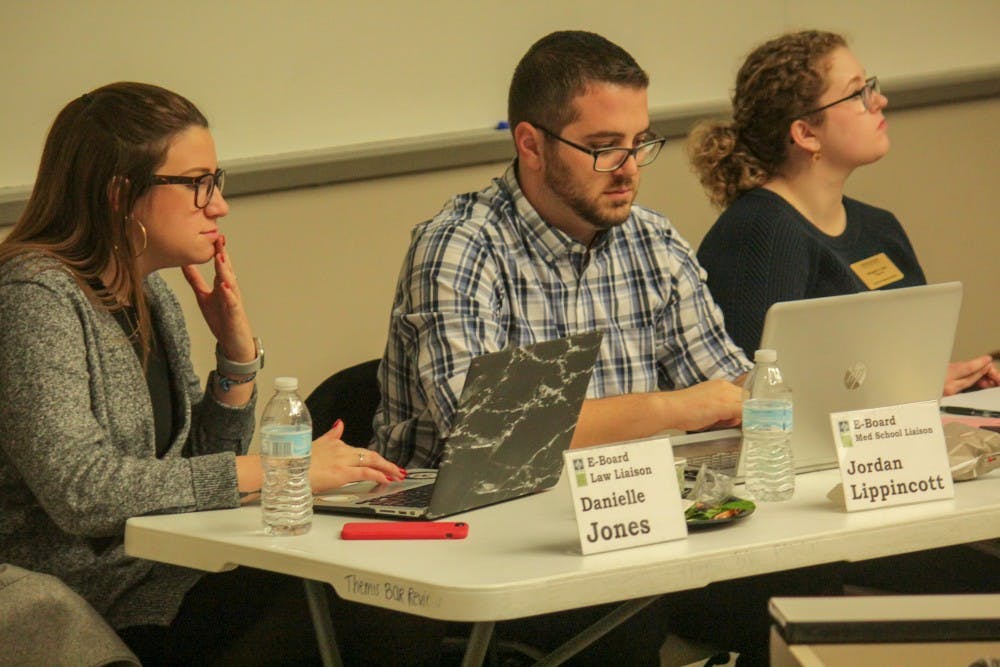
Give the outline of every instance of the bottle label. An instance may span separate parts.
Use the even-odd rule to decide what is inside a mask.
[[[312,432],[311,427],[307,426],[277,425],[272,425],[263,426],[261,433],[262,437],[261,450],[262,455],[274,457],[302,457],[309,456],[311,452]]]
[[[743,403],[743,421],[744,429],[757,430],[770,430],[791,432],[793,425],[793,407],[791,401],[774,399],[751,399]]]

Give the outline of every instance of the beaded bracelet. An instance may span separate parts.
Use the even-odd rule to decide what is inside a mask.
[[[219,385],[224,392],[228,393],[231,387],[235,385],[240,385],[251,382],[256,378],[257,373],[255,372],[242,379],[238,379],[238,380],[230,378],[216,371],[216,376]]]

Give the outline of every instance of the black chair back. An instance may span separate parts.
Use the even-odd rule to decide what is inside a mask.
[[[305,400],[313,421],[313,439],[317,438],[329,430],[338,417],[344,421],[345,429],[342,439],[347,443],[355,446],[366,447],[373,439],[372,421],[380,399],[380,393],[377,378],[377,370],[381,359],[373,359],[334,373],[313,390]]]

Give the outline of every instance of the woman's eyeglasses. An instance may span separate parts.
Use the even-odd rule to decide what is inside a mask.
[[[849,95],[830,103],[811,110],[800,115],[799,118],[805,117],[852,99],[859,98],[865,110],[869,112],[875,110],[875,104],[876,96],[881,93],[880,85],[877,76],[873,76],[865,81],[864,86],[860,89]]]
[[[204,208],[209,204],[216,189],[221,193],[225,183],[225,170],[219,169],[215,172],[193,177],[162,175],[156,175],[152,176],[153,185],[181,184],[190,186],[194,191],[194,205],[200,209]]]

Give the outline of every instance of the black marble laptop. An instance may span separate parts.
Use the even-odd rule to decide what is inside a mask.
[[[562,452],[569,447],[603,335],[593,332],[490,353],[472,360],[459,401],[452,431],[446,440],[438,470],[411,470],[407,480],[362,493],[354,492],[351,486],[315,498],[314,510],[400,518],[434,519],[534,493],[556,485],[563,465]]]

